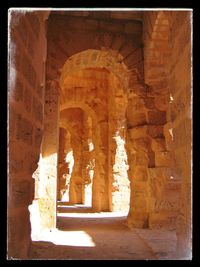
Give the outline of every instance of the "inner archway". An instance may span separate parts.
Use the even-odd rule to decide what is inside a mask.
[[[60,197],[57,201],[68,202],[68,204],[83,204],[91,206],[92,194],[92,184],[95,162],[93,150],[94,150],[94,146],[92,133],[93,125],[91,117],[82,109],[78,107],[71,107],[60,111],[60,123],[59,121],[60,128],[59,151],[59,170],[60,170],[58,178],[58,196],[62,194],[62,190],[66,191],[65,192],[65,196],[62,200]]]
[[[124,86],[117,77],[106,68],[97,65],[97,67],[79,68],[68,74],[66,78],[61,77],[64,83],[62,88],[61,86],[60,111],[70,107],[75,107],[79,106],[89,114],[90,118],[94,125],[90,130],[94,141],[92,143],[88,140],[90,148],[93,152],[94,156],[86,168],[91,168],[92,164],[94,168],[89,170],[94,179],[92,194],[92,207],[94,211],[129,211],[130,193],[129,180],[127,175],[128,165],[128,161],[125,148],[126,128],[126,121],[125,114],[127,102]]]

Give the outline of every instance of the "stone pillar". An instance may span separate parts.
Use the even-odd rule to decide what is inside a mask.
[[[148,168],[154,166],[154,155],[152,152],[150,145],[150,140],[147,134],[147,109],[145,101],[146,95],[146,88],[144,85],[132,82],[130,81],[130,88],[132,88],[128,93],[128,103],[126,115],[127,119],[127,143],[126,147],[128,155],[128,160],[129,168],[128,172],[130,181],[131,191],[130,204],[130,208],[127,220],[128,226],[130,227],[147,228],[149,223],[149,207],[148,205],[149,197]]]
[[[92,196],[92,188],[93,178],[94,160],[93,156],[94,148],[92,132],[92,119],[88,115],[84,114],[83,129],[84,132],[82,138],[82,174],[84,182],[84,204],[91,206]]]
[[[101,136],[100,143],[99,152],[96,156],[97,161],[97,165],[94,167],[98,170],[99,180],[98,179],[99,192],[100,210],[103,211],[107,211],[109,210],[108,197],[108,123],[107,121],[103,121],[99,123],[100,132]]]
[[[94,127],[93,125],[94,139],[94,145],[95,143],[94,150],[94,155],[95,161],[94,174],[92,190],[92,206],[93,210],[98,212],[103,210],[107,210],[108,206],[104,209],[103,206],[103,199],[105,204],[106,203],[107,195],[106,197],[105,190],[106,185],[105,182],[107,177],[105,175],[106,173],[105,168],[107,167],[106,162],[106,155],[102,145],[101,135],[101,131],[103,131],[100,126],[101,124],[97,122],[96,126]],[[108,132],[104,130],[104,135]],[[108,204],[108,200],[107,203]]]
[[[8,32],[9,39],[8,86],[8,150],[8,218],[8,228],[7,259],[27,259],[31,238],[32,226],[30,222],[30,207],[34,197],[34,180],[32,176],[37,167],[37,164],[39,159],[43,128],[43,112],[44,98],[43,100],[45,73],[44,68],[46,57],[46,42],[45,23],[47,12],[27,12],[13,9],[9,11],[9,34]]]
[[[58,159],[59,137],[58,117],[59,115],[59,100],[57,83],[54,81],[48,81],[46,85],[45,102],[44,127],[44,132],[42,144],[42,154],[41,171],[40,175],[43,186],[43,190],[41,195],[38,201],[40,213],[41,227],[43,229],[47,228],[48,229],[56,227],[56,212],[57,190]]]
[[[59,164],[58,177],[57,196],[57,200],[59,200],[68,201],[69,195],[69,181],[71,174],[71,170],[70,165],[71,161],[67,158],[69,152],[71,152],[71,146],[70,133],[65,129],[60,127],[59,140]]]
[[[127,106],[127,95],[117,77],[111,76],[110,81],[109,88],[109,209],[112,211],[116,211],[120,210],[127,211],[129,210],[130,196],[130,183],[127,172],[128,168],[127,157],[125,146],[126,138],[126,121],[125,114]]]
[[[102,211],[102,199],[104,191],[104,185],[105,184],[101,184],[101,181],[102,177],[100,175],[101,171],[103,174],[103,168],[99,159],[98,156],[95,159],[94,177],[93,185],[92,196],[92,207],[94,211],[98,212]],[[102,183],[105,181],[103,179]]]
[[[69,196],[69,202],[73,204],[79,204],[83,203],[82,194],[82,186],[81,186],[83,182],[82,179],[82,154],[82,142],[80,133],[78,132],[78,128],[75,127],[72,131],[71,134],[71,143],[73,151],[74,163],[70,181]]]

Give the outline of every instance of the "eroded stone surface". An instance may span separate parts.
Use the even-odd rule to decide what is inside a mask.
[[[87,203],[92,206],[93,211],[124,210],[128,211],[127,224],[130,228],[170,229],[177,230],[177,257],[186,258],[191,256],[191,147],[192,131],[191,122],[192,118],[191,107],[191,33],[190,12],[169,11],[135,12],[139,17],[133,12],[75,12],[51,13],[48,19],[49,12],[12,12],[10,31],[9,84],[9,182],[8,211],[9,225],[8,230],[9,242],[8,257],[26,258],[30,241],[31,228],[28,211],[28,205],[31,215],[32,235],[39,235],[41,229],[49,229],[56,226],[56,202],[67,195],[70,203]],[[172,251],[165,247],[164,240],[158,242],[157,234],[150,229],[155,237],[146,241],[153,251],[156,258],[167,258]],[[119,258],[145,258],[141,251],[146,251],[143,244],[137,252],[131,249],[136,246],[133,241],[133,247],[125,249]],[[73,150],[74,164],[65,156]],[[171,241],[166,240],[166,246],[171,246]],[[137,18],[131,23],[125,19]],[[19,224],[22,217],[24,224]],[[36,252],[35,258],[41,254]],[[47,32],[45,25],[47,17]]]

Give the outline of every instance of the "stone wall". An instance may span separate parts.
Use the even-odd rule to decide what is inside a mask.
[[[155,158],[157,162],[157,168],[149,170],[149,176],[152,181],[151,184],[154,206],[152,215],[150,219],[151,226],[162,224],[173,229],[176,228],[178,240],[178,250],[181,257],[191,257],[191,227],[192,223],[191,218],[191,187],[192,183],[191,178],[191,165],[192,153],[191,155],[192,139],[191,130],[192,124],[191,101],[192,88],[191,75],[191,23],[190,18],[191,12],[187,11],[167,11],[165,12],[149,12],[144,20],[144,39],[146,43],[144,51],[145,64],[144,68],[145,76],[145,81],[150,85],[157,108],[166,112],[166,122],[163,126],[163,131],[162,142],[157,139],[152,144],[154,150],[158,151]],[[157,215],[157,210],[162,213]],[[159,221],[163,217],[163,222]]]
[[[175,169],[175,156],[173,146],[172,126],[169,114],[170,104],[171,101],[169,75],[171,61],[168,59],[171,53],[170,30],[170,22],[168,12],[159,11],[161,12],[147,12],[144,17],[144,28],[143,37],[145,45],[144,52],[144,63],[145,81],[148,85],[148,89],[146,101],[151,99],[152,111],[149,112],[149,116],[148,123],[152,125],[157,133],[152,138],[151,143],[151,147],[154,154],[155,164],[148,169],[149,185],[150,190],[149,201],[149,228],[162,228],[175,229],[177,215],[180,208],[180,180]]]
[[[43,124],[44,95],[45,77],[46,44],[45,29],[45,15],[41,12],[20,12],[16,10],[9,10],[9,41],[8,50],[9,54],[8,71],[8,118],[9,136],[8,143],[9,147],[8,156],[9,163],[8,174],[8,258],[26,258],[31,236],[30,214],[27,207],[31,204],[34,197],[34,180],[31,175],[36,170],[40,152],[40,146],[42,138]]]
[[[171,48],[170,67],[170,92],[173,99],[168,113],[171,119],[173,131],[174,148],[176,172],[181,181],[181,209],[177,221],[178,252],[181,258],[191,258],[192,236],[192,173],[191,175],[192,169],[192,38],[191,40],[192,29],[191,12],[181,11],[183,12],[171,12],[170,16],[171,22],[170,42],[172,46]]]

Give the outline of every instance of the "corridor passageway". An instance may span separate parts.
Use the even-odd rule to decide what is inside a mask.
[[[152,9],[131,10],[117,9],[102,10],[90,9],[79,10],[71,9],[20,9],[14,8],[9,10],[8,77],[8,197],[7,215],[8,239],[7,245],[8,259],[171,259],[191,259],[192,255],[192,37],[192,10]]]
[[[176,236],[175,231],[139,229],[129,229],[126,224],[127,212],[104,212],[98,213],[92,212],[92,209],[83,205],[75,205],[71,206],[61,205],[58,209],[57,229],[43,235],[43,241],[36,241],[32,242],[29,257],[33,259],[63,259],[86,260],[98,259],[129,260],[142,260],[147,259],[151,260],[164,259],[172,259],[175,257],[176,245]]]

